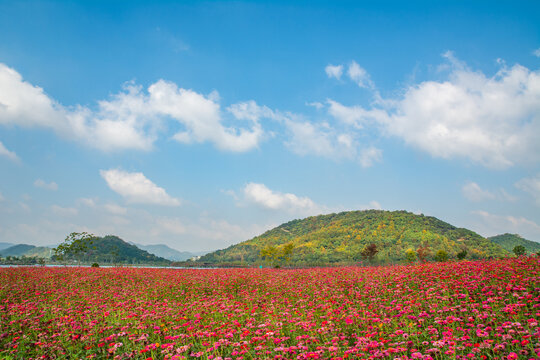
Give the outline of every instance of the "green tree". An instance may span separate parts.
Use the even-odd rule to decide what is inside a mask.
[[[429,257],[430,251],[430,250],[428,246],[426,245],[427,246],[422,246],[417,249],[417,255],[418,259],[422,262],[426,262],[428,255]]]
[[[290,243],[285,244],[282,249],[283,259],[286,263],[289,263],[293,253],[294,249],[294,245],[292,242],[288,242]]]
[[[270,265],[274,267],[280,267],[284,262],[288,263],[292,255],[294,249],[294,245],[292,243],[288,243],[280,248],[273,245],[269,245],[263,248],[260,252],[260,257],[264,260]]]
[[[407,262],[412,263],[416,260],[416,252],[412,249],[408,249],[405,254]]]
[[[462,249],[461,251],[457,253],[457,257],[459,260],[463,260],[467,255],[467,251],[466,249]]]
[[[526,250],[524,246],[520,245],[518,245],[513,248],[513,250],[514,254],[519,257],[526,254]]]
[[[270,265],[273,265],[277,257],[278,251],[278,250],[275,246],[271,245],[267,245],[267,246],[260,250],[260,257],[266,262]]]
[[[53,249],[55,259],[62,261],[64,261],[71,257],[77,257],[79,264],[80,264],[82,256],[89,248],[92,244],[96,237],[92,234],[85,232],[79,233],[73,232],[67,236],[63,243],[62,243]]]
[[[435,255],[435,260],[440,262],[444,262],[448,260],[448,254],[443,250],[439,250]]]
[[[371,263],[379,251],[377,248],[376,244],[372,243],[368,245],[361,251],[361,254],[362,258],[367,259]]]

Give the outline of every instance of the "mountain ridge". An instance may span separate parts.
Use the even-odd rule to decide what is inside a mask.
[[[398,262],[406,260],[406,252],[411,249],[416,252],[420,248],[427,248],[429,256],[433,257],[437,251],[442,250],[452,258],[463,250],[467,251],[468,258],[480,258],[510,256],[509,252],[478,234],[470,230],[457,227],[431,216],[418,215],[405,211],[364,210],[343,212],[292,220],[253,238],[231,246],[225,249],[215,251],[199,258],[199,262],[214,264],[224,263],[251,264],[261,263],[260,252],[264,247],[271,246],[279,248],[288,243],[292,243],[294,250],[290,260],[292,265],[314,265],[338,263],[353,263],[362,260],[361,252],[369,244],[375,244],[379,251],[377,258],[382,262]]]

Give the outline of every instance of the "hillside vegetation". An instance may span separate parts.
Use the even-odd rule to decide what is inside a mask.
[[[156,256],[140,249],[136,246],[128,243],[116,236],[110,235],[103,237],[98,237],[94,238],[92,244],[88,245],[88,249],[80,254],[73,254],[67,253],[64,257],[66,261],[79,260],[87,263],[96,262],[102,264],[110,263],[141,264],[153,264],[168,265],[170,261],[161,257]]]
[[[40,247],[32,245],[22,244],[17,244],[4,249],[0,251],[0,256],[5,257],[10,256],[14,256],[18,257],[23,256],[30,257],[51,258],[52,249],[48,247]]]
[[[509,251],[513,251],[514,247],[519,246],[523,246],[527,253],[537,253],[540,249],[540,243],[533,241],[528,240],[524,238],[517,234],[512,234],[506,233],[504,234],[495,236],[487,238],[492,242],[497,244]]]
[[[361,260],[361,251],[371,244],[375,244],[378,250],[375,260],[381,262],[394,262],[405,261],[407,252],[423,249],[427,259],[433,258],[437,252],[442,250],[451,258],[455,258],[459,252],[466,250],[466,258],[473,259],[506,256],[510,255],[508,251],[470,230],[453,226],[434,217],[419,215],[404,211],[366,210],[368,211],[354,211],[310,217],[285,223],[252,239],[203,256],[198,262],[214,264],[222,263],[253,264],[261,262],[260,255],[261,250],[268,246],[273,246],[279,249],[289,244],[295,246],[289,261],[292,265],[317,265],[337,263],[352,263]]]

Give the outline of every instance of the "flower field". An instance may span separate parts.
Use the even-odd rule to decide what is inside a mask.
[[[0,359],[81,359],[85,358],[138,359],[383,359],[538,359],[540,355],[540,259],[526,258],[472,262],[454,262],[405,266],[328,268],[291,270],[251,269],[189,270],[113,268],[0,268]]]

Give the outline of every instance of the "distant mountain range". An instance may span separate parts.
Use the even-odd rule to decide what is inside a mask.
[[[212,252],[200,258],[199,262],[209,264],[261,264],[260,250],[273,249],[279,253],[286,245],[294,247],[289,262],[294,265],[316,265],[353,263],[362,259],[362,252],[369,244],[374,244],[378,251],[375,258],[382,262],[396,262],[405,261],[407,250],[416,252],[422,248],[428,259],[433,259],[438,251],[444,251],[451,258],[456,258],[459,252],[466,251],[468,259],[509,256],[514,255],[499,244],[493,242],[470,230],[453,226],[434,217],[418,215],[405,211],[366,210],[368,211],[353,211],[309,217],[304,219],[290,221],[251,239],[218,251]]]
[[[52,254],[52,248],[44,247],[40,247],[32,245],[22,244],[16,244],[18,245],[13,245],[6,248],[0,250],[0,256],[4,257],[11,256],[21,257],[22,256],[31,257],[35,257],[50,258]]]
[[[115,236],[107,236],[96,239],[85,258],[92,258],[96,261],[109,262],[114,260],[118,262],[153,262],[184,261],[204,254],[206,252],[191,253],[193,252],[181,252],[171,248],[164,244],[150,245],[144,245],[127,242]],[[10,256],[23,257],[21,256],[32,257],[50,258],[54,253],[52,247],[45,247],[23,244],[15,244],[2,242],[0,245],[0,256],[5,257]]]
[[[16,245],[16,244],[4,242],[0,242],[0,251],[3,251],[1,250],[6,249],[12,246]]]
[[[163,244],[147,245],[143,245],[129,242],[139,248],[157,256],[173,261],[185,261],[195,257],[200,256],[207,252],[195,252],[178,251],[168,246]]]

